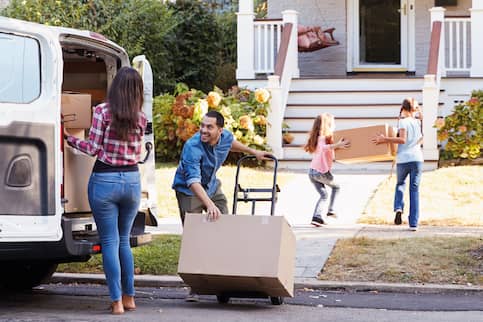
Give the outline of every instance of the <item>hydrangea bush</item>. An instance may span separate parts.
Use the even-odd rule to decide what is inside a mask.
[[[466,102],[459,104],[454,107],[453,113],[443,118],[436,120],[435,125],[437,129],[438,139],[442,144],[441,159],[475,159],[481,157],[481,152],[483,148],[483,90],[472,91],[472,97]]]
[[[217,88],[207,94],[197,89],[189,89],[184,83],[178,83],[173,94],[166,94],[155,97],[154,102],[154,113],[153,117],[155,134],[156,158],[160,161],[178,161],[183,144],[198,131],[203,115],[210,110],[218,110],[225,118],[225,128],[232,132],[238,141],[256,149],[270,150],[266,143],[266,129],[270,95],[268,91],[262,88],[254,91],[234,87],[226,93]]]

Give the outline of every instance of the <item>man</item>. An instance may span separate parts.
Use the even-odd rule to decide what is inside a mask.
[[[203,118],[201,124],[199,133],[196,134],[185,143],[174,179],[172,187],[175,190],[179,208],[181,220],[184,225],[185,213],[200,213],[205,209],[209,220],[214,220],[218,219],[220,215],[228,213],[227,199],[221,189],[221,183],[216,177],[216,173],[226,159],[230,151],[237,152],[241,152],[255,155],[258,160],[265,160],[270,154],[264,151],[260,151],[250,148],[234,139],[233,134],[224,128],[224,118],[218,111],[209,111]]]

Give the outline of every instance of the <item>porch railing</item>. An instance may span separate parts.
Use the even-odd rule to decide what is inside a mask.
[[[464,73],[469,73],[471,68],[471,63],[472,59],[471,54],[471,21],[470,17],[445,17],[444,22],[444,53],[445,59],[444,64],[444,68],[447,73],[455,72]]]
[[[254,22],[254,47],[255,51],[254,64],[254,72],[258,74],[262,73],[265,74],[270,74],[274,73],[274,69],[277,53],[281,42],[282,26],[283,22],[282,19],[256,19]]]

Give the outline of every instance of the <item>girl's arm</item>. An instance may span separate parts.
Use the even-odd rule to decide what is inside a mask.
[[[406,143],[407,135],[406,129],[402,128],[401,127],[398,131],[398,136],[396,137],[389,137],[382,134],[378,134],[370,140],[377,145],[383,143],[389,143],[404,144]]]

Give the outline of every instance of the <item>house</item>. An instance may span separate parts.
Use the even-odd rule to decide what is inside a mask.
[[[267,131],[267,140],[284,168],[307,168],[310,156],[301,148],[306,139],[314,117],[323,112],[334,113],[338,129],[352,128],[385,123],[396,126],[400,104],[405,97],[414,96],[422,105],[424,116],[423,120],[425,169],[435,168],[439,157],[436,130],[433,126],[435,120],[450,113],[454,105],[468,99],[472,90],[483,88],[483,60],[478,59],[483,49],[483,0],[288,0],[268,0],[268,19],[254,19],[253,0],[240,0],[238,16],[238,54],[237,77],[239,85],[251,88],[266,87],[272,91],[270,119],[271,126]],[[310,52],[297,52],[297,28],[298,24],[309,26],[335,27],[334,36],[341,44]],[[281,122],[288,124],[295,139],[291,144],[281,144]],[[389,169],[390,162],[365,164],[357,167],[369,169]]]

